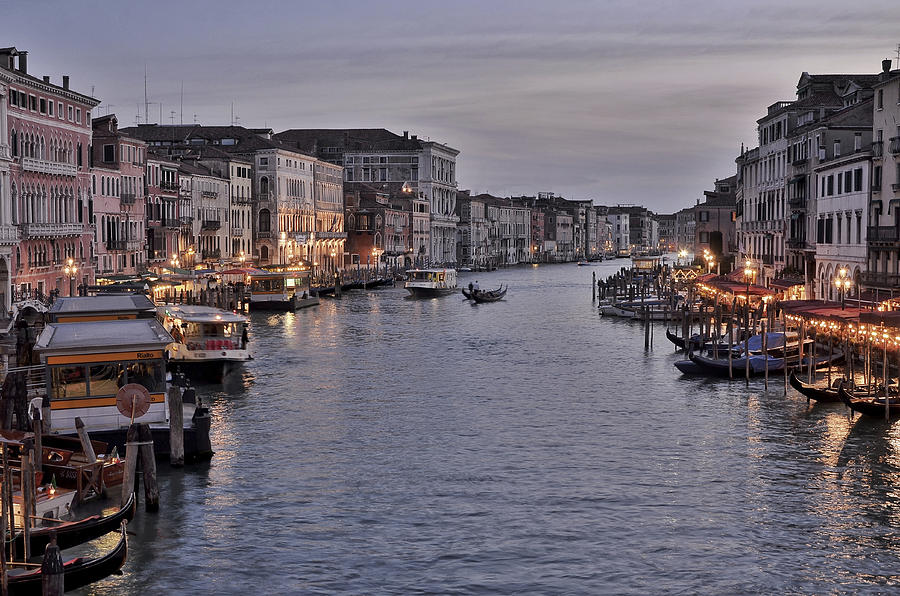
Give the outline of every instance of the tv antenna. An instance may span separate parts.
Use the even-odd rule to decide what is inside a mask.
[[[170,122],[173,126],[174,124],[174,119],[176,112],[175,110],[171,110],[170,113]]]
[[[897,47],[896,52],[897,56],[896,61],[897,59],[897,68],[900,69],[900,44],[898,44]]]

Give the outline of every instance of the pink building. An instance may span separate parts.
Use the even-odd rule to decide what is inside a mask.
[[[79,285],[94,283],[94,268],[92,262],[92,215],[89,154],[91,142],[91,111],[99,102],[92,98],[70,90],[68,76],[63,77],[61,86],[52,84],[49,77],[37,78],[27,74],[27,53],[11,47],[0,49],[0,69],[9,81],[6,101],[7,129],[12,160],[9,166],[11,221],[18,226],[20,239],[12,258],[13,299],[37,292],[44,294],[55,291],[65,294],[75,291]],[[74,267],[67,268],[70,258]]]
[[[96,195],[94,206],[93,220],[96,230],[97,264],[98,274],[109,275],[133,275],[147,270],[145,244],[146,206],[145,183],[146,144],[142,141],[128,137],[118,132],[116,115],[107,115],[93,120],[93,138],[92,161],[95,170],[92,181]]]
[[[147,187],[147,260],[150,267],[156,269],[171,265],[170,261],[174,255],[177,259],[180,251],[179,238],[181,226],[179,204],[179,196],[180,184],[177,163],[155,153],[148,154],[146,173]]]

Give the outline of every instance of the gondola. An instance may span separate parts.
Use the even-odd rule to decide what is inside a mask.
[[[472,299],[477,303],[495,302],[501,300],[505,295],[508,288],[504,288],[501,286],[497,290],[485,291],[478,290],[472,293]]]
[[[841,400],[852,410],[864,415],[881,418],[885,417],[886,406],[883,387],[874,394],[868,393],[864,395],[860,395],[848,390],[846,382],[842,382],[837,389]],[[890,394],[887,406],[888,414],[890,418],[900,417],[900,398],[896,386],[890,388]]]
[[[665,330],[666,338],[671,342],[678,348],[683,350],[685,348],[686,342],[684,338],[678,336],[673,333],[668,329]],[[693,335],[691,339],[693,341]]]
[[[107,554],[101,557],[90,559],[80,557],[64,562],[63,566],[65,591],[73,590],[103,579],[120,570],[127,559],[127,546],[126,525],[123,521],[120,531],[121,536],[115,548]],[[42,595],[42,576],[40,567],[20,573],[10,572],[8,578],[9,596]]]
[[[461,292],[467,300],[471,300],[473,299],[472,292],[471,292],[465,288],[462,288]]]
[[[808,398],[818,402],[831,403],[842,401],[836,386],[841,380],[836,380],[833,387],[821,386],[821,385],[805,383],[798,378],[795,372],[791,372],[789,379],[790,385],[800,393]]]
[[[690,360],[703,369],[707,375],[712,376],[729,377],[729,364],[727,358],[711,358],[696,354],[690,354]],[[749,370],[750,375],[757,375],[764,374],[766,369],[766,356],[750,355]],[[746,359],[742,357],[732,357],[731,370],[731,376],[738,378],[746,373]],[[768,370],[770,374],[782,371],[785,365],[784,359],[769,356],[768,361]]]
[[[97,515],[51,527],[41,527],[33,529],[31,533],[31,552],[42,553],[49,542],[51,533],[55,531],[57,538],[57,545],[62,549],[69,548],[97,538],[115,530],[123,520],[131,521],[135,515],[136,503],[133,492],[126,503],[116,512],[105,517]],[[17,552],[24,552],[24,535],[20,533],[15,536]]]

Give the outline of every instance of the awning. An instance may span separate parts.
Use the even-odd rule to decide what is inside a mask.
[[[805,285],[805,281],[801,279],[795,278],[789,278],[783,277],[774,279],[769,283],[772,287],[783,290],[788,289],[795,286],[801,285]]]

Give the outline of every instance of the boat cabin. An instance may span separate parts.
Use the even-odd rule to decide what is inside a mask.
[[[249,281],[250,309],[284,310],[294,309],[299,300],[308,298],[311,293],[311,287],[310,270],[299,270],[267,271],[248,275]]]
[[[116,404],[117,393],[124,384],[137,383],[148,389],[150,397],[149,410],[139,420],[150,424],[167,422],[165,347],[174,341],[158,320],[138,318],[127,320],[107,320],[88,322],[50,323],[44,328],[34,347],[46,369],[47,393],[50,399],[51,413],[50,431],[56,433],[75,433],[75,418],[80,417],[88,430],[108,430],[129,426],[131,419],[119,413]]]
[[[437,287],[455,287],[457,283],[457,279],[456,270],[450,269],[428,269],[424,270],[409,270],[407,278],[409,282],[429,282],[433,284]]]
[[[158,308],[165,328],[172,336],[176,344],[182,344],[188,351],[239,350],[246,349],[246,337],[247,317],[242,315],[212,307],[188,305],[165,305]]]
[[[120,294],[118,295],[103,295],[84,297],[63,297],[56,300],[49,311],[50,321],[56,323],[86,322],[108,320],[128,320],[142,318],[153,318],[157,315],[154,303],[144,294]]]

